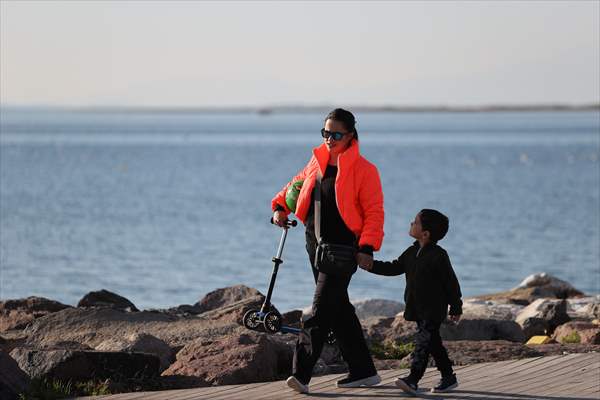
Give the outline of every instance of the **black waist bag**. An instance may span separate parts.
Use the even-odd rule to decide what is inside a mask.
[[[315,187],[315,205],[314,209],[315,227],[315,235],[318,242],[315,255],[315,268],[323,273],[331,275],[352,275],[357,269],[356,255],[357,251],[357,246],[328,243],[323,241],[320,234],[321,201],[321,174],[319,170],[317,177],[317,181]]]
[[[321,242],[316,248],[315,263],[316,269],[323,273],[333,275],[352,275],[357,269],[356,256],[357,250],[355,246],[344,245]]]

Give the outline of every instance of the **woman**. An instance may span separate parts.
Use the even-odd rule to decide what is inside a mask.
[[[317,173],[321,171],[321,235],[324,242],[358,246],[357,261],[358,265],[368,265],[372,260],[374,250],[379,250],[383,239],[383,227],[384,221],[383,196],[378,172],[375,166],[360,155],[354,116],[348,110],[336,109],[327,115],[322,133],[323,144],[313,150],[313,155],[305,168],[286,185],[272,200],[273,221],[280,226],[284,226],[291,211],[286,204],[286,193],[289,186],[298,181],[303,181],[296,205],[295,214],[306,226],[306,246],[316,283],[312,317],[306,320],[295,347],[293,366],[293,375],[287,379],[288,386],[301,393],[307,393],[313,368],[320,355],[329,331],[333,331],[344,359],[348,363],[349,375],[336,383],[338,387],[354,387],[375,385],[380,382],[362,332],[361,325],[349,300],[347,289],[352,275],[329,275],[318,271],[315,267],[315,252],[317,245],[315,232],[313,192],[317,181]]]

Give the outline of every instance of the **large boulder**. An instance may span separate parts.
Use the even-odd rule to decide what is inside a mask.
[[[8,300],[0,302],[0,332],[5,332],[12,329],[23,329],[35,319],[60,310],[71,307],[59,302],[40,297],[31,296],[24,299],[20,299]]]
[[[101,290],[88,293],[78,303],[77,307],[84,308],[96,307],[99,308],[111,308],[124,311],[133,312],[137,312],[139,311],[131,301],[119,295],[103,289]]]
[[[30,380],[27,374],[21,369],[16,361],[8,354],[0,350],[0,399],[13,400],[18,398],[19,394],[25,392],[29,385]]]
[[[440,330],[440,334],[443,340],[449,341],[478,340],[503,340],[513,342],[524,342],[526,339],[521,327],[513,321],[505,320],[481,319],[471,319],[463,318],[456,324],[442,324]]]
[[[476,296],[475,298],[481,300],[503,301],[515,304],[527,305],[541,298],[551,298],[556,299],[577,298],[585,295],[568,283],[546,273],[541,273],[528,276],[516,287],[508,291],[491,294]]]
[[[468,340],[504,340],[516,342],[523,342],[525,337],[519,325],[513,321],[505,320],[481,319],[476,319],[462,318],[458,324],[445,323],[440,326],[440,334],[443,340],[451,341]],[[406,321],[402,316],[398,316],[394,319],[384,318],[374,321],[364,327],[366,331],[366,335],[370,340],[379,342],[386,341],[404,343],[413,342],[417,330],[417,326],[416,322]]]
[[[571,320],[567,312],[567,301],[563,300],[543,299],[538,299],[523,309],[517,316],[515,321],[525,329],[526,336],[530,337],[537,334],[542,334],[536,329],[532,329],[532,326],[537,327],[541,326],[545,323],[547,327],[545,332],[551,335],[556,327]]]
[[[160,371],[166,370],[174,360],[174,353],[172,348],[163,341],[151,335],[143,333],[134,333],[127,337],[123,338],[119,337],[115,337],[106,340],[99,344],[95,349],[99,351],[128,352],[154,354],[160,361]]]
[[[146,333],[166,342],[171,348],[178,350],[190,341],[199,338],[211,340],[231,333],[241,325],[243,315],[247,310],[260,308],[263,297],[257,292],[249,291],[250,296],[231,302],[222,302],[220,307],[211,310],[207,309],[199,315],[190,315],[184,316],[166,312],[154,311],[128,312],[113,308],[92,307],[67,309],[38,319],[23,331],[28,338],[25,344],[32,347],[41,348],[53,347],[57,342],[70,341],[80,343],[94,348],[104,341],[116,337],[127,337],[136,333]]]
[[[570,343],[593,344],[600,345],[600,325],[583,321],[570,321],[556,328],[552,337],[556,342],[563,343]]]
[[[238,285],[229,287],[217,289],[207,294],[193,306],[197,313],[202,313],[208,311],[214,310],[239,303],[241,301],[253,298],[260,298],[261,304],[264,297],[261,292],[253,288],[248,287],[244,285]]]
[[[136,378],[141,379],[157,377],[159,372],[159,359],[153,355],[137,353],[130,353],[63,350],[40,350],[24,348],[15,348],[10,355],[16,360],[20,368],[32,378],[39,378],[56,379],[64,381],[84,381],[94,379],[110,379],[115,380]]]
[[[249,331],[245,331],[216,340],[208,340],[198,339],[186,345],[177,355],[177,360],[161,375],[181,375],[191,377],[197,377],[207,384],[220,385],[270,381],[282,378],[290,374],[293,354],[292,346],[287,345],[266,334]]]
[[[531,275],[524,279],[517,287],[517,289],[532,288],[536,288],[537,292],[536,295],[540,297],[554,298],[563,299],[582,296],[585,294],[575,288],[569,283],[546,273],[540,273]]]
[[[396,301],[381,299],[368,299],[364,300],[353,301],[352,303],[355,309],[357,317],[362,320],[372,317],[393,317],[404,310],[404,304]]]
[[[463,313],[462,318],[473,319],[483,319],[506,320],[514,320],[518,314],[524,307],[523,305],[517,304],[504,300],[483,300],[475,298],[468,298],[464,300],[462,309]]]
[[[152,335],[162,340],[175,349],[183,347],[186,343],[197,338],[212,338],[228,334],[241,325],[236,322],[229,322],[210,317],[211,312],[201,316],[186,318],[161,313],[145,312],[137,312],[133,313],[107,308],[93,308],[89,309],[71,308],[54,313],[38,319],[26,328],[23,332],[27,337],[24,345],[37,348],[52,348],[63,342],[75,342],[94,348],[106,340],[112,339],[116,337],[128,337],[133,334],[144,333]]]

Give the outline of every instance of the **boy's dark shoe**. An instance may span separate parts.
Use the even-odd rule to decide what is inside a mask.
[[[380,375],[376,374],[368,377],[357,378],[350,375],[336,382],[336,386],[339,388],[351,388],[369,386],[373,386],[379,384],[381,381]]]
[[[453,374],[442,378],[438,384],[438,385],[431,389],[431,392],[436,393],[441,393],[449,391],[452,389],[456,388],[458,386],[458,382],[455,374]]]
[[[414,395],[417,394],[418,386],[418,384],[409,376],[401,378],[397,378],[395,382],[395,385],[402,389],[404,392],[409,393]]]

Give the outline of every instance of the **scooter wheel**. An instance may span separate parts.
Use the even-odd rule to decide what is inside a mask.
[[[282,320],[280,315],[276,313],[271,311],[266,314],[264,320],[264,326],[266,331],[270,333],[276,333],[280,331],[282,323]]]
[[[259,311],[257,310],[248,310],[250,311],[246,312],[243,318],[243,325],[248,329],[252,330],[256,330],[260,325],[261,321],[260,322]]]

